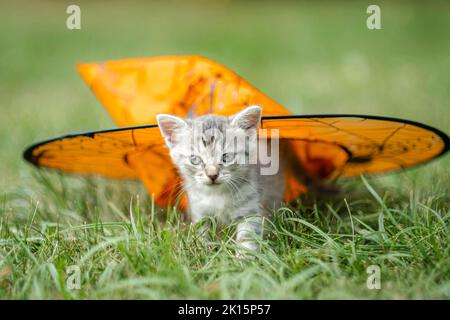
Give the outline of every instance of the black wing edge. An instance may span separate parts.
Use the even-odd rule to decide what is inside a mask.
[[[410,120],[399,118],[382,116],[372,115],[350,114],[311,114],[307,115],[293,115],[271,116],[266,116],[261,119],[263,124],[264,120],[291,119],[296,119],[319,118],[359,118],[364,119],[383,120],[396,122],[400,122],[422,128],[430,131],[438,135],[442,140],[444,144],[443,150],[437,155],[432,159],[436,159],[447,153],[450,149],[450,139],[448,135],[442,131],[434,127],[418,122]]]
[[[401,122],[426,129],[438,135],[444,143],[444,147],[440,154],[436,155],[433,159],[439,158],[450,150],[450,137],[442,131],[434,127],[418,122],[410,120],[399,118],[380,116],[372,115],[350,114],[311,114],[307,115],[293,115],[271,116],[265,116],[260,119],[263,124],[264,120],[289,119],[325,118],[356,118],[380,120],[392,121],[397,122]],[[39,157],[33,156],[33,150],[41,145],[52,142],[82,136],[94,138],[96,134],[129,130],[150,128],[157,127],[157,124],[150,124],[148,125],[130,126],[110,129],[93,131],[89,131],[77,133],[73,133],[54,138],[38,142],[27,147],[23,153],[23,158],[30,163],[37,166],[37,161]]]
[[[22,155],[25,160],[33,165],[37,166],[37,161],[39,158],[39,156],[33,156],[34,149],[39,147],[45,144],[57,141],[78,137],[85,137],[94,138],[98,134],[112,132],[117,132],[129,130],[151,128],[159,126],[156,124],[151,124],[149,125],[144,125],[123,127],[103,130],[89,131],[84,132],[72,133],[54,138],[49,139],[38,142],[31,145],[27,147],[24,151]]]

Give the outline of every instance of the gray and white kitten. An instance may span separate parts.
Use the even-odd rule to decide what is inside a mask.
[[[261,174],[261,163],[257,156],[256,161],[250,161],[250,157],[258,154],[258,144],[266,140],[258,139],[257,133],[262,111],[260,106],[250,106],[233,116],[229,117],[215,115],[207,115],[192,119],[183,119],[176,116],[163,114],[158,115],[157,119],[161,132],[164,137],[172,159],[183,179],[185,191],[187,195],[189,206],[188,211],[193,223],[207,216],[215,217],[220,223],[229,223],[233,221],[237,221],[236,241],[245,249],[254,250],[258,249],[258,240],[254,237],[262,237],[263,227],[263,218],[268,216],[272,210],[276,209],[282,201],[284,190],[284,181],[281,167],[275,174],[267,175]]]

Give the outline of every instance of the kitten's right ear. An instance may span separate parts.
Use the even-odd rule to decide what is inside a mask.
[[[187,128],[188,125],[186,121],[176,116],[165,114],[158,114],[156,117],[158,125],[164,138],[169,147],[173,146],[177,141],[177,132],[182,129]]]
[[[257,130],[258,126],[261,119],[262,111],[262,107],[255,105],[246,108],[234,116],[231,121],[231,126],[241,127],[240,128],[246,131],[253,130]]]

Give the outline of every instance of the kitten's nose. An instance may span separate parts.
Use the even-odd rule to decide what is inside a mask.
[[[213,165],[207,165],[205,168],[205,173],[212,182],[213,182],[218,178],[219,172],[218,167]]]
[[[212,180],[210,181],[215,182],[216,178],[217,180],[218,175],[216,174],[214,175],[208,175],[208,177]]]

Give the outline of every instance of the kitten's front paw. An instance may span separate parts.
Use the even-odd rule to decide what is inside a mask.
[[[244,242],[240,242],[237,250],[235,254],[235,258],[242,260],[254,259],[255,257],[255,253],[259,252],[260,247],[258,243],[253,241],[246,241]]]
[[[245,261],[254,260],[255,258],[255,256],[250,254],[249,252],[237,251],[235,255],[235,258],[240,261]]]
[[[250,216],[246,217],[237,225],[236,238],[237,243],[239,247],[236,254],[236,257],[241,258],[254,257],[254,253],[258,252],[260,248],[259,242],[261,239],[263,231],[263,217],[258,215],[256,216]]]

